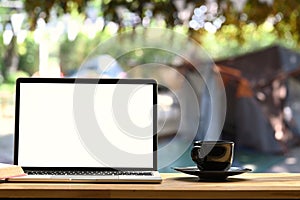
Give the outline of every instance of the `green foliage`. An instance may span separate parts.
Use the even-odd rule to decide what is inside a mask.
[[[140,0],[56,0],[24,0],[25,9],[28,14],[30,22],[30,26],[32,30],[36,27],[36,22],[39,17],[49,20],[50,10],[54,8],[56,15],[61,15],[64,13],[70,13],[75,10],[81,13],[85,13],[85,8],[90,5],[97,7],[107,22],[112,21],[119,24],[121,30],[126,30],[127,27],[135,27],[141,25],[145,17],[150,20],[150,24],[157,19],[163,19],[166,26],[172,28],[179,25],[187,25],[193,14],[193,9],[202,5],[208,5],[213,1],[205,0],[201,1],[197,0],[173,1],[175,0],[150,0],[148,1]],[[275,25],[275,32],[280,38],[289,35],[300,44],[300,40],[298,30],[300,30],[300,13],[299,15],[300,5],[299,0],[293,0],[281,1],[277,0],[273,1],[249,0],[244,1],[234,0],[216,0],[212,8],[218,11],[205,19],[219,17],[223,15],[226,19],[223,25],[233,25],[237,27],[237,32],[236,37],[239,38],[239,43],[244,43],[243,37],[240,37],[239,32],[243,31],[243,26],[253,23],[259,26],[265,23],[266,20],[273,20]],[[189,15],[186,19],[182,19],[178,14],[183,10],[189,10],[190,14],[186,13],[185,15]],[[132,14],[136,15],[139,19],[133,20],[129,18]],[[201,29],[198,34],[204,33]],[[181,7],[177,5],[182,4]]]
[[[147,15],[147,11],[151,10],[153,18],[159,16],[165,20],[168,27],[173,27],[176,25],[181,23],[179,19],[176,14],[177,12],[176,8],[172,1],[160,0],[152,0],[148,1],[138,0],[133,1],[125,0],[112,0],[110,1],[103,1],[102,9],[104,18],[108,21],[114,21],[120,25],[121,29],[127,26],[135,27],[141,23],[141,21],[131,22],[126,22],[126,12],[128,11],[136,14],[142,19]],[[119,8],[124,8],[128,10],[126,11],[125,10],[121,13],[122,17],[118,12]]]
[[[3,43],[4,42],[0,42],[0,84],[3,80],[3,71],[5,71],[4,59],[2,58],[4,58],[4,54],[6,49]],[[0,41],[3,41],[3,34],[0,34]]]
[[[243,31],[244,26],[253,23],[258,27],[263,24],[268,20],[273,21],[275,28],[274,33],[280,38],[285,38],[289,35],[300,44],[299,29],[300,31],[300,4],[299,0],[275,1],[248,0],[244,1],[234,0],[217,0],[213,6],[217,11],[208,15],[206,20],[208,21],[219,16],[224,16],[226,20],[223,25],[224,26],[232,25],[236,27],[236,32],[233,36],[238,39],[239,43],[243,44],[245,41],[241,35]],[[186,25],[186,22],[182,21],[179,16],[180,10],[185,9],[192,5],[194,8],[199,7],[202,5],[207,5],[211,1],[185,0],[180,9],[174,5],[177,1],[151,0],[146,2],[141,0],[136,1],[122,0],[117,0],[115,1],[103,1],[103,6],[104,18],[108,21],[113,21],[117,23],[122,27],[125,27],[124,21],[126,21],[125,16],[117,12],[121,6],[122,7],[129,12],[136,14],[142,19],[145,17],[146,10],[151,11],[152,13],[151,18],[152,20],[160,16],[165,20],[167,27],[173,27],[179,24]],[[194,36],[205,33],[204,31],[200,30],[195,34],[190,34]],[[141,21],[136,24],[130,25],[134,27],[141,23]],[[193,13],[190,13],[189,19],[191,19]],[[194,32],[191,28],[189,32]],[[220,28],[218,32],[223,32]]]
[[[237,27],[233,25],[224,25],[221,30],[214,34],[206,33],[201,35],[199,39],[202,45],[209,53],[214,59],[220,59],[229,57],[259,49],[268,46],[275,44],[279,44],[288,48],[297,50],[299,48],[296,41],[291,37],[285,37],[279,38],[272,28],[266,23],[259,26],[253,23],[241,26],[241,30],[237,32]],[[242,38],[243,43],[239,42]],[[239,34],[239,36],[236,35]]]
[[[60,62],[61,69],[64,74],[68,74],[74,70],[79,68],[80,65],[86,56],[87,53],[85,52],[87,45],[89,41],[87,37],[81,34],[80,33],[74,41],[70,41],[65,37],[60,46],[59,52]]]
[[[17,79],[21,77],[29,77],[29,74],[23,71],[19,71],[15,72],[8,74],[6,81],[6,83],[11,84],[15,84]]]
[[[78,69],[85,60],[101,42],[107,39],[107,38],[111,36],[106,31],[100,32],[92,39],[88,38],[87,36],[81,33],[80,32],[74,41],[69,41],[66,36],[62,41],[59,48],[59,56],[61,69],[63,73],[67,75]]]
[[[38,44],[35,43],[33,36],[33,34],[29,34],[23,43],[18,45],[18,49],[19,59],[18,69],[28,73],[28,74],[32,74],[31,75],[37,71],[38,71],[39,63],[39,51]]]
[[[160,0],[149,0],[151,1],[133,0],[64,0],[60,1],[56,0],[24,0],[25,11],[27,12],[31,30],[36,27],[36,20],[40,17],[49,20],[51,8],[58,16],[67,13],[77,13],[77,16],[84,16],[86,8],[90,6],[98,8],[103,16],[106,22],[113,21],[119,24],[121,30],[127,30],[138,26],[142,26],[142,20],[147,16],[150,20],[149,26],[156,26],[163,25],[174,29],[179,27],[183,27],[188,30],[190,35],[204,46],[211,54],[213,58],[220,58],[242,53],[266,46],[275,43],[283,44],[287,47],[294,49],[298,48],[300,43],[299,31],[300,29],[300,4],[299,0],[276,1],[271,2],[256,0],[247,0],[243,6],[238,9],[234,3],[234,0],[217,0],[217,16],[225,16],[226,20],[222,26],[215,34],[211,34],[202,29],[195,31],[188,28],[187,23],[181,20],[179,16],[179,10],[186,9],[191,5],[195,8],[203,5],[207,5],[208,0],[204,1],[192,0],[186,0],[180,9],[175,4],[176,1]],[[63,73],[67,74],[79,68],[82,63],[90,54],[97,45],[111,36],[106,29],[98,34],[93,40],[80,32],[75,41],[70,41],[64,36],[59,42],[59,55],[60,65]],[[38,68],[38,45],[34,41],[32,32],[22,44],[18,44],[17,49],[19,60],[18,69],[32,75]],[[142,53],[143,56],[139,56],[142,52],[131,52],[131,56],[140,63],[147,62],[147,58],[151,60],[151,49]],[[0,67],[2,72],[6,70],[3,59],[8,48],[1,43],[0,44]],[[129,13],[133,13],[141,19],[134,22],[126,21]],[[0,8],[0,13],[6,15],[13,12]],[[126,55],[120,61],[126,65]],[[117,12],[120,7],[124,9],[121,15]],[[192,19],[189,15],[187,20]],[[118,48],[115,49],[117,55]],[[266,23],[268,20],[273,22]]]
[[[36,28],[36,23],[38,18],[42,16],[47,22],[50,16],[50,12],[52,8],[56,8],[56,12],[58,16],[59,16],[65,13],[69,13],[75,8],[77,9],[79,13],[84,12],[84,8],[86,7],[87,3],[90,0],[25,0],[24,4],[25,6],[25,10],[27,13],[29,17],[30,22],[30,29],[33,30]]]

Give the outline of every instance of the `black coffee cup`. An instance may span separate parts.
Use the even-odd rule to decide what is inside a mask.
[[[195,141],[191,153],[192,160],[196,163],[199,170],[204,171],[223,171],[227,170],[231,167],[233,159],[234,143],[235,142],[227,141]]]

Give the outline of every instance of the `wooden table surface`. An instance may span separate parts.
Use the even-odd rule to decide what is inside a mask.
[[[227,199],[253,199],[257,198],[262,199],[291,199],[300,198],[300,173],[295,173],[291,174],[285,173],[248,173],[228,178],[225,182],[209,182],[199,181],[197,177],[187,175],[180,173],[170,173],[168,174],[162,174],[164,181],[160,184],[111,184],[97,183],[98,184],[77,183],[0,183],[0,198],[16,197],[19,198],[106,198],[120,198],[131,199],[135,198],[142,199]]]

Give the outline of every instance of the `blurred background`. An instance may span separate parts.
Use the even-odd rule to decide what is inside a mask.
[[[0,162],[12,163],[13,150],[15,81],[19,77],[97,77],[101,75],[105,77],[155,77],[160,83],[158,100],[159,108],[159,145],[161,149],[171,143],[169,154],[160,155],[159,162],[173,158],[168,164],[159,170],[163,172],[173,172],[170,166],[184,166],[193,165],[189,155],[190,146],[186,146],[187,141],[203,139],[211,110],[206,108],[213,103],[208,100],[207,84],[212,84],[195,75],[192,69],[200,66],[192,66],[177,55],[172,55],[168,52],[149,49],[137,49],[117,58],[112,55],[129,43],[144,43],[139,35],[145,34],[148,28],[164,28],[185,36],[198,43],[208,55],[212,62],[212,71],[217,70],[221,77],[226,93],[226,114],[220,138],[232,140],[236,143],[234,165],[252,168],[254,172],[300,172],[300,34],[300,2],[296,0],[280,1],[276,0],[152,0],[145,2],[141,0],[24,0],[0,0]],[[163,38],[155,38],[159,42],[163,41],[177,49],[179,47],[196,60],[203,60],[200,55],[195,55],[195,50],[168,35]],[[120,41],[110,55],[101,48],[99,52],[99,44],[104,43],[118,34],[129,32],[133,36]],[[190,83],[199,105],[190,104],[186,97],[185,104],[180,104],[180,99],[188,96],[178,74]],[[178,132],[183,125],[195,126],[196,130],[192,133]],[[189,111],[198,107],[200,115],[188,115]],[[114,62],[108,70],[101,67],[108,62]],[[160,67],[145,64],[154,62],[163,65]],[[146,65],[141,69],[134,70],[136,65]],[[189,105],[185,113],[181,111],[185,105]],[[213,72],[207,72],[205,76],[211,77]],[[135,30],[142,30],[145,32],[136,34]]]

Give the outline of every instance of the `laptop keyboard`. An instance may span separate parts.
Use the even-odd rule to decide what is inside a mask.
[[[143,176],[150,176],[154,175],[150,172],[136,171],[72,171],[54,171],[48,170],[50,171],[40,170],[26,170],[25,173],[27,173],[29,175],[88,175],[105,176],[124,175]]]

